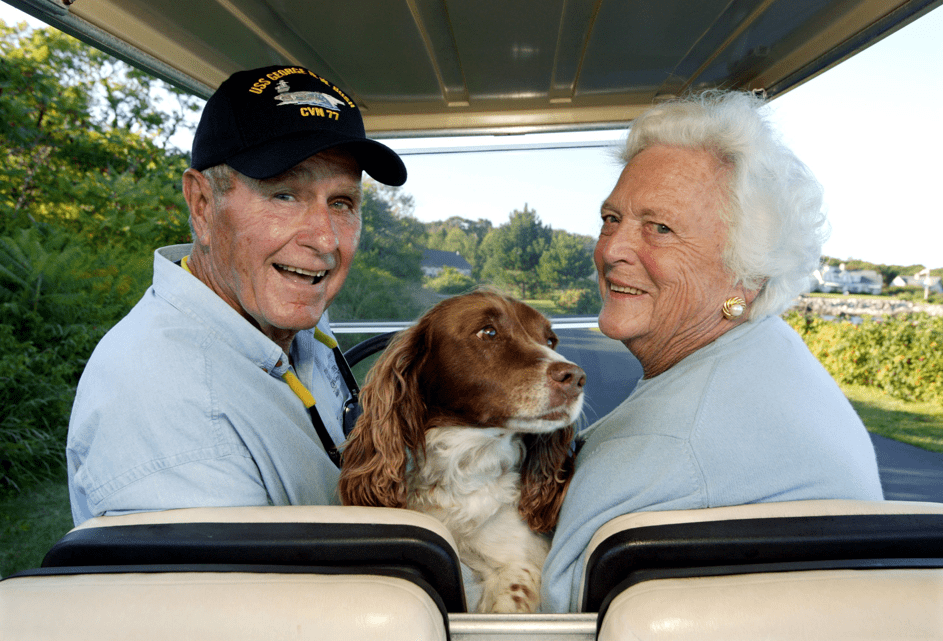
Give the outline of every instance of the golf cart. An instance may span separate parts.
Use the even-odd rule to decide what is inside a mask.
[[[404,510],[323,506],[191,509],[95,518],[76,527],[49,551],[42,566],[0,581],[0,639],[292,638],[419,639],[536,639],[943,638],[943,504],[914,502],[806,501],[621,515],[601,528],[591,543],[582,577],[580,613],[488,616],[469,612],[454,541],[445,528],[429,516]],[[721,86],[780,96],[938,6],[941,0],[637,0],[501,0],[407,0],[328,2],[317,0],[75,0],[6,0],[9,4],[204,98],[234,71],[273,63],[298,64],[334,80],[362,107],[366,128],[375,137],[491,135],[624,128],[647,106],[689,90]],[[364,324],[345,331],[384,331]],[[355,348],[354,362],[371,350]]]

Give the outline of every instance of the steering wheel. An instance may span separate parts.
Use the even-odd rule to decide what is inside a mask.
[[[344,353],[344,357],[351,368],[356,364],[374,354],[384,350],[388,345],[392,338],[397,332],[394,331],[376,335],[365,340],[352,347]]]

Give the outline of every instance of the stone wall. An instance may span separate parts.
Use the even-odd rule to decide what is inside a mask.
[[[916,304],[910,301],[879,297],[860,297],[847,296],[839,297],[813,297],[804,295],[797,298],[793,305],[792,309],[805,313],[812,313],[824,316],[882,316],[922,312],[935,316],[943,316],[943,305]]]

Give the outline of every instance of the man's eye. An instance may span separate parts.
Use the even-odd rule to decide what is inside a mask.
[[[287,193],[282,192],[274,194],[273,198],[277,200],[288,202],[293,202],[295,199],[294,195]]]
[[[669,234],[672,230],[667,226],[663,224],[655,224],[655,229],[658,234]]]

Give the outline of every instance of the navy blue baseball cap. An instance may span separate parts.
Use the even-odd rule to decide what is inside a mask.
[[[199,170],[225,163],[246,176],[261,180],[282,174],[316,153],[335,147],[342,147],[354,157],[365,172],[379,182],[393,186],[404,185],[407,175],[405,164],[391,148],[366,137],[362,117],[355,103],[331,82],[302,67],[292,66],[272,66],[258,69],[237,72],[221,84],[205,105],[192,145],[192,168]]]

